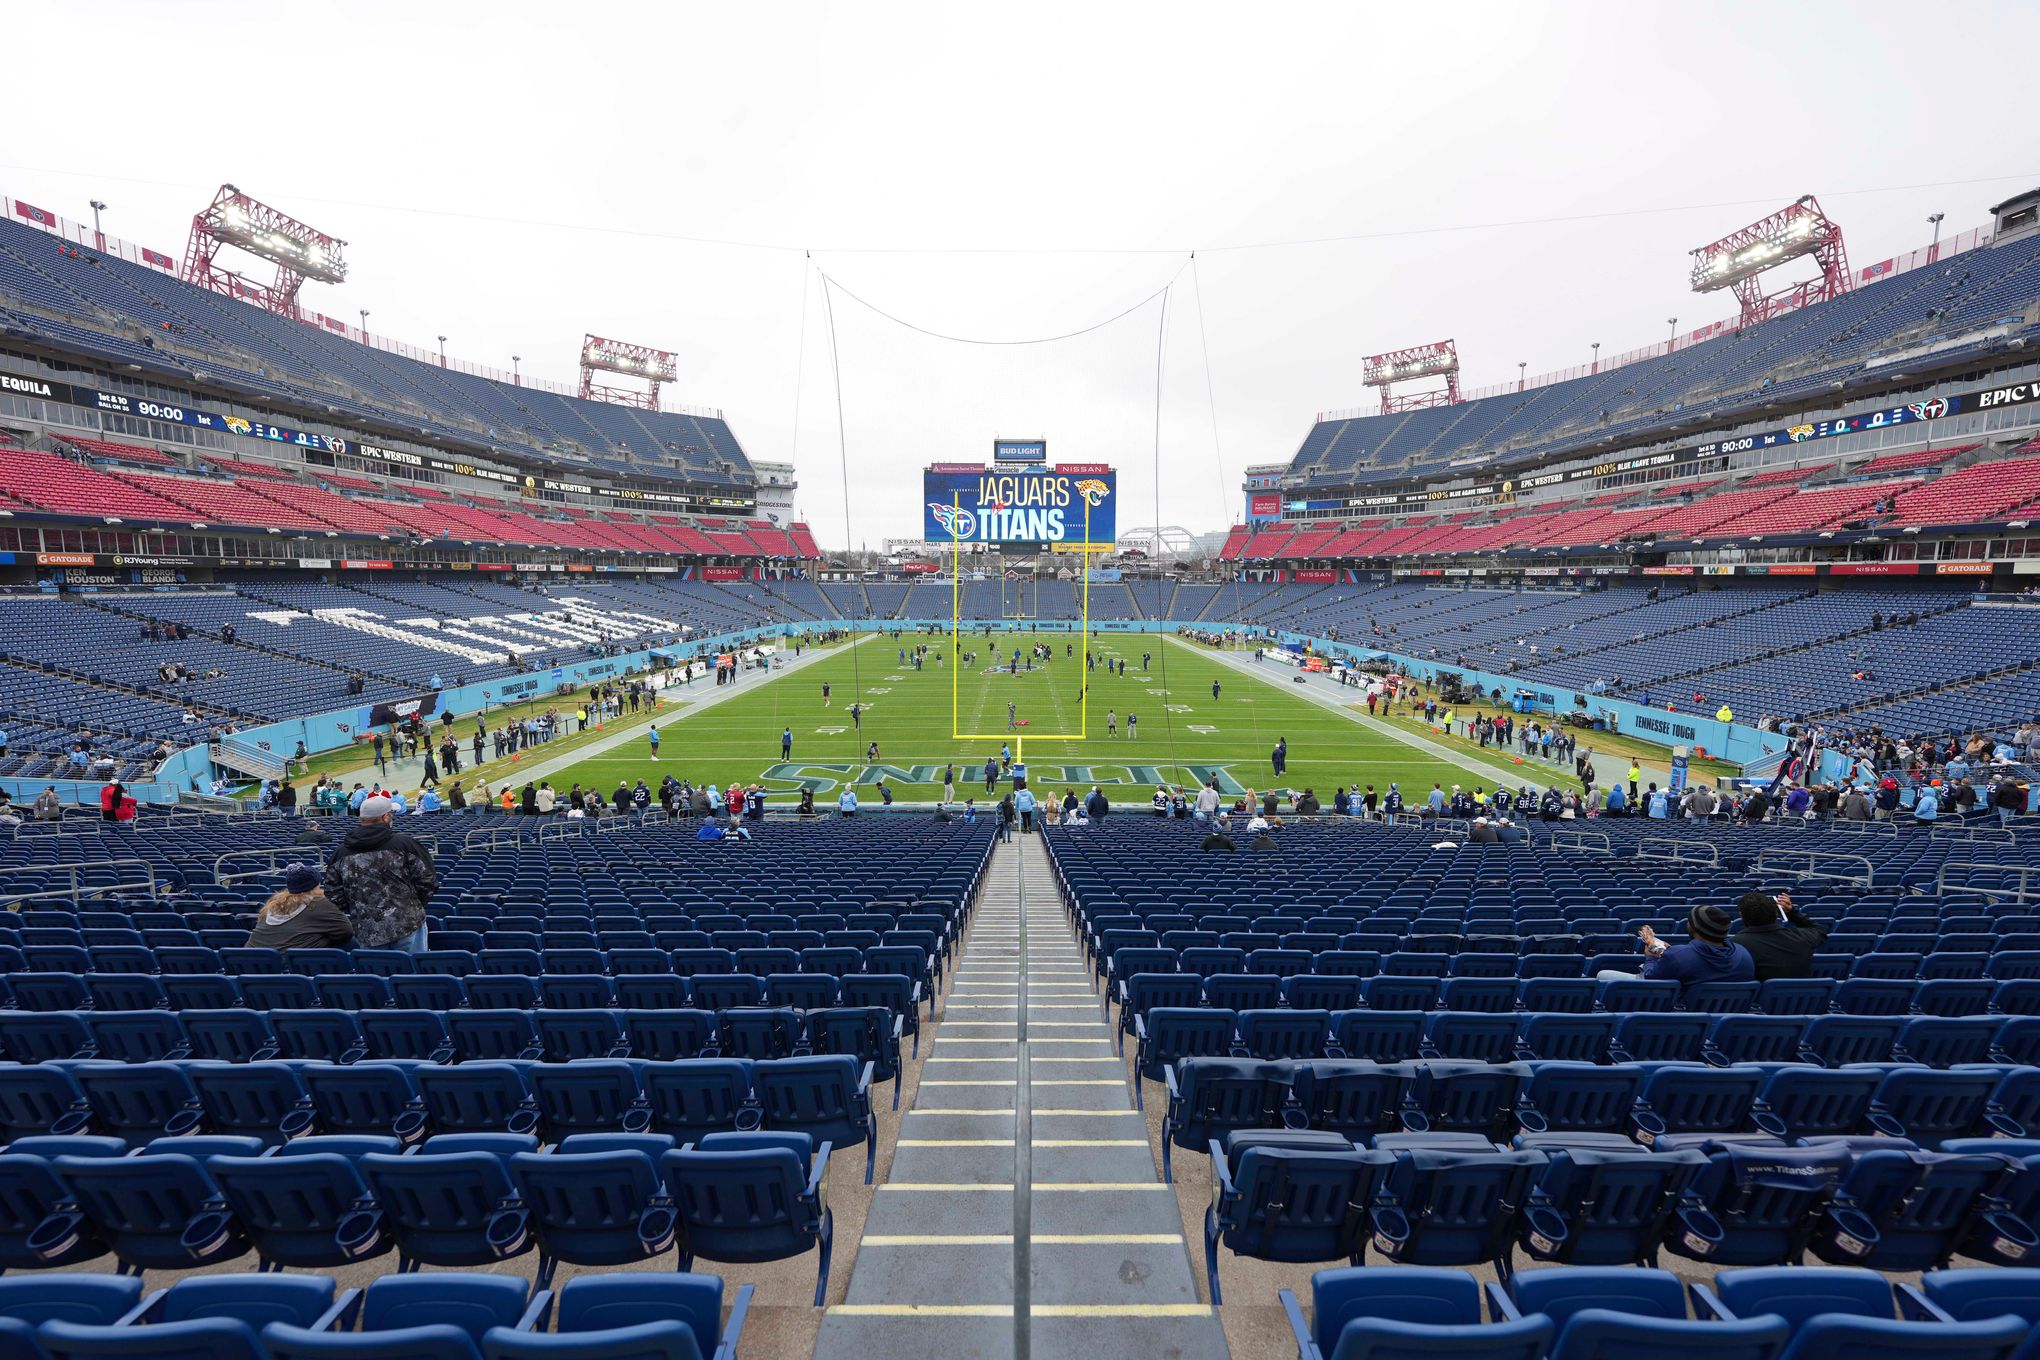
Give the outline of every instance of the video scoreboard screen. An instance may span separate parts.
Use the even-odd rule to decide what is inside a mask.
[[[953,543],[1042,546],[1061,551],[1110,551],[1116,540],[1116,472],[1108,466],[1086,464],[1036,468],[935,465],[924,472],[924,539],[935,546]]]

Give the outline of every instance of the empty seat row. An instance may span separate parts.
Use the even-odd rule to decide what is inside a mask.
[[[809,1008],[839,1004],[894,1004],[904,1015],[914,1012],[934,980],[925,955],[909,952],[891,961],[899,970],[863,973],[692,974],[473,974],[464,978],[451,974],[220,974],[20,973],[4,981],[16,1012],[221,1009],[235,1007],[263,1010],[323,1007],[371,1011],[396,1006],[442,1010],[552,1007],[700,1008],[777,1004]]]
[[[1946,1071],[1878,1063],[1826,1069],[1787,1064],[1750,1064],[1726,1068],[1677,1063],[1638,1063],[1605,1067],[1569,1062],[1486,1064],[1439,1060],[1393,1063],[1338,1059],[1274,1063],[1232,1058],[1191,1058],[1167,1073],[1168,1102],[1162,1125],[1163,1177],[1173,1179],[1173,1150],[1204,1151],[1212,1140],[1236,1131],[1298,1129],[1333,1133],[1357,1145],[1385,1148],[1522,1148],[1678,1149],[1717,1145],[1778,1146],[1834,1139],[1898,1140],[1907,1147],[1940,1148],[1955,1140],[2003,1137],[2009,1146],[2040,1137],[2040,1069],[1989,1064]]]
[[[659,1137],[587,1137],[545,1153],[529,1138],[503,1134],[441,1137],[408,1152],[387,1138],[314,1138],[269,1153],[245,1139],[164,1139],[133,1156],[116,1155],[82,1140],[49,1139],[47,1152],[0,1157],[0,1172],[21,1207],[48,1213],[23,1234],[16,1223],[0,1224],[0,1256],[10,1268],[56,1267],[114,1257],[124,1275],[224,1264],[253,1252],[261,1271],[329,1272],[396,1253],[394,1279],[420,1270],[483,1267],[535,1253],[538,1265],[532,1318],[559,1265],[620,1266],[673,1254],[684,1273],[697,1253],[732,1261],[782,1259],[821,1246],[817,1304],[826,1285],[831,1227],[823,1191],[831,1149],[800,1134],[730,1133],[679,1146]],[[296,1327],[313,1331],[352,1324],[360,1298],[334,1308],[332,1279],[310,1274],[206,1277],[184,1281],[108,1319],[112,1288],[71,1283],[84,1277],[44,1274],[33,1291],[0,1281],[0,1318],[41,1324],[90,1318],[92,1327],[147,1326],[181,1320],[215,1281],[280,1280],[303,1291],[324,1290],[318,1307],[293,1319]],[[98,1334],[99,1354],[158,1354],[148,1336]],[[525,1282],[500,1277],[524,1311]],[[227,1337],[227,1355],[260,1355]],[[183,1355],[205,1353],[187,1333]]]
[[[1705,1356],[1717,1360],[1901,1360],[1928,1354],[1956,1360],[2009,1360],[2040,1328],[2040,1270],[2017,1268],[1937,1270],[1924,1274],[1917,1285],[1893,1282],[1861,1267],[1754,1267],[1720,1271],[1710,1282],[1685,1285],[1667,1270],[1581,1266],[1536,1270],[1482,1286],[1466,1271],[1447,1268],[1344,1267],[1318,1272],[1312,1276],[1310,1317],[1290,1290],[1279,1292],[1303,1360],[1383,1360],[1391,1356],[1446,1354],[1465,1360],[1625,1360],[1634,1355]]]
[[[1515,1255],[1579,1266],[1655,1266],[1660,1250],[1711,1264],[1792,1264],[1809,1251],[1823,1262],[1906,1272],[1946,1266],[1954,1256],[2017,1265],[2040,1241],[2028,1216],[2040,1205],[2040,1155],[2017,1159],[1980,1151],[1935,1153],[1830,1143],[1801,1149],[1543,1150],[1360,1149],[1327,1132],[1261,1131],[1230,1134],[1211,1143],[1215,1187],[1205,1223],[1206,1266],[1213,1302],[1220,1302],[1219,1250],[1276,1261],[1363,1264],[1370,1248],[1391,1261],[1412,1266],[1491,1266],[1504,1282],[1516,1278]]]
[[[1154,1081],[1187,1057],[1232,1056],[1266,1061],[1357,1057],[1386,1063],[1433,1057],[1475,1062],[1557,1060],[1593,1063],[1678,1062],[1723,1065],[1764,1062],[1836,1067],[1864,1063],[1912,1064],[1938,1069],[1986,1063],[2032,1066],[2040,1061],[2040,1016],[1912,1017],[1706,1015],[1677,1013],[1606,1014],[1350,1011],[1282,1009],[1248,1010],[1158,1007],[1135,1019],[1137,1072]]]
[[[162,1137],[213,1134],[252,1138],[265,1147],[316,1134],[394,1137],[407,1146],[442,1133],[530,1133],[553,1143],[577,1133],[657,1133],[683,1140],[715,1132],[802,1132],[841,1148],[865,1146],[867,1182],[875,1164],[877,1118],[870,1092],[876,1069],[844,1053],[760,1061],[722,1058],[653,1062],[593,1059],[559,1066],[490,1061],[449,1066],[414,1062],[362,1063],[351,1066],[291,1062],[100,1064],[50,1063],[31,1068],[0,1067],[0,1125],[10,1153],[44,1135],[99,1135],[136,1148]]]
[[[1900,980],[1775,979],[1765,983],[1706,983],[1689,985],[1630,977],[1606,980],[1583,978],[1430,978],[1312,973],[1278,974],[1139,972],[1119,979],[1107,994],[1120,1008],[1120,1029],[1129,1033],[1136,1017],[1157,1006],[1211,1006],[1235,1010],[1276,1008],[1506,1012],[1623,1013],[1636,1012],[1788,1016],[1834,1013],[1874,1016],[2040,1014],[2040,978]]]
[[[1097,975],[1108,984],[1137,971],[1290,976],[1315,973],[1364,977],[1478,978],[1591,977],[1604,970],[1638,972],[1644,963],[1634,935],[1566,937],[1590,948],[1522,953],[1471,951],[1455,953],[1409,951],[1377,935],[1322,936],[1322,948],[1278,947],[1271,942],[1278,937],[1231,938],[1235,943],[1175,948],[1153,939],[1118,939],[1094,958]],[[2040,948],[1915,952],[1815,953],[1811,959],[1810,975],[1828,979],[2040,979]],[[2003,937],[2024,942],[2032,936]]]
[[[262,948],[155,945],[85,946],[62,944],[29,945],[15,950],[0,945],[0,979],[24,972],[127,973],[174,975],[221,973],[231,976],[311,975],[360,972],[384,976],[420,973],[453,975],[588,975],[778,973],[811,972],[841,976],[859,972],[894,970],[899,958],[918,950],[938,976],[951,943],[944,931],[895,928],[878,937],[872,932],[838,932],[847,943],[796,947],[768,945],[760,932],[721,932],[727,943],[714,944],[715,936],[691,931],[668,935],[674,945],[684,938],[696,942],[686,947],[663,948],[648,939],[642,948],[549,947],[482,947],[483,936],[465,932],[440,932],[428,936],[433,947],[416,955],[394,950],[299,949],[284,953]]]
[[[128,1064],[186,1059],[233,1063],[279,1058],[344,1065],[364,1060],[448,1063],[499,1061],[565,1063],[594,1058],[631,1058],[659,1061],[696,1057],[780,1058],[816,1052],[843,1052],[876,1064],[882,1081],[897,1075],[906,1017],[885,1006],[797,1008],[758,1006],[732,1008],[473,1010],[442,1012],[408,1009],[349,1011],[334,1009],[0,1013],[0,1052],[18,1063],[100,1060]]]

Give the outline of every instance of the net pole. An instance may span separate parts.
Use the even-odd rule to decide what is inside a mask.
[[[1089,603],[1091,540],[1091,502],[1087,495],[1085,500],[1083,549],[1080,553],[1080,568],[1082,572],[1080,638],[1086,645],[1087,655],[1090,650],[1090,630]],[[1088,680],[1080,680],[1080,702],[1079,725],[1081,738],[1088,740]],[[1089,670],[1079,670],[1080,677],[1086,677]]]
[[[961,740],[959,687],[962,663],[959,639],[961,612],[961,539],[956,530],[957,520],[953,514],[950,526],[952,541],[952,632],[951,637],[952,659],[952,741]],[[960,492],[952,492],[953,507],[960,514]]]

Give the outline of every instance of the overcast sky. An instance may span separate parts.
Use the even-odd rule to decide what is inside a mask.
[[[5,192],[77,220],[103,198],[108,233],[181,256],[190,217],[225,180],[350,242],[347,284],[306,286],[307,305],[428,347],[444,332],[453,355],[571,382],[584,331],[677,350],[676,401],[721,408],[751,456],[796,464],[802,510],[828,546],[844,542],[846,518],[828,310],[833,310],[854,542],[918,533],[921,464],[982,457],[993,434],[1047,435],[1052,457],[1113,460],[1122,470],[1121,528],[1160,521],[1213,530],[1238,517],[1243,466],[1290,458],[1318,410],[1363,405],[1362,355],[1455,337],[1469,387],[1584,362],[1595,339],[1613,354],[1726,314],[1725,298],[1686,291],[1687,251],[1809,191],[1842,223],[1857,266],[1927,243],[1935,210],[1949,235],[1986,221],[1986,205],[2040,182],[2040,122],[2029,114],[2040,5],[2020,3],[1272,5],[527,4],[70,1],[9,7]],[[996,341],[1060,335],[1136,310],[1077,339],[1042,346],[967,346],[906,331],[818,282],[820,273],[897,318],[953,336]],[[1155,433],[1157,340],[1163,340],[1159,488]]]

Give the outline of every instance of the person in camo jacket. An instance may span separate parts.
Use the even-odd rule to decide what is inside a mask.
[[[393,829],[394,804],[387,797],[375,796],[362,802],[359,824],[351,830],[326,867],[325,894],[353,923],[357,948],[389,948],[417,954],[426,950],[425,907],[439,883],[431,857],[416,838]]]

